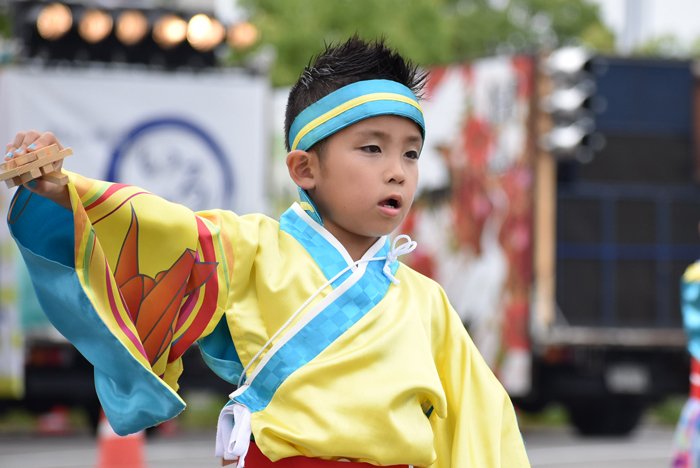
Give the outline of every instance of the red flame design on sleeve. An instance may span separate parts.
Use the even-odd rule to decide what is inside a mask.
[[[139,269],[138,244],[139,226],[136,214],[132,206],[132,220],[121,249],[114,275],[131,318],[135,325],[149,360],[152,365],[167,351],[172,341],[181,305],[184,298],[206,284],[216,270],[218,263],[200,262],[196,251],[187,248],[170,268],[160,272],[153,278],[141,273]]]

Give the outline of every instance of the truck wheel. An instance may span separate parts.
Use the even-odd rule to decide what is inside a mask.
[[[620,399],[597,399],[592,400],[572,402],[567,405],[571,422],[581,434],[586,436],[613,435],[621,436],[627,435],[636,427],[644,410],[644,405],[637,401],[631,401]]]

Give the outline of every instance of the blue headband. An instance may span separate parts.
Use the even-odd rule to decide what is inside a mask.
[[[319,141],[346,127],[366,118],[381,115],[397,115],[411,119],[419,125],[423,138],[425,138],[425,128],[422,110],[415,96],[409,88],[397,82],[388,80],[367,80],[354,83],[341,88],[324,97],[302,111],[295,119],[290,129],[289,136],[289,143],[291,150],[301,150],[306,151]]]

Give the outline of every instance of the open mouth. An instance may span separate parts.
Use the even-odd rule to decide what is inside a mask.
[[[400,201],[394,198],[390,198],[380,202],[379,205],[382,207],[396,209],[400,208]]]

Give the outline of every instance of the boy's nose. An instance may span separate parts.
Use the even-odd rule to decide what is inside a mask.
[[[386,174],[388,182],[390,182],[402,184],[405,180],[405,170],[403,166],[402,156],[389,158],[389,162]]]

